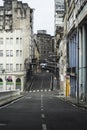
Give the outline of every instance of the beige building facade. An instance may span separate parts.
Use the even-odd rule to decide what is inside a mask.
[[[31,39],[33,31],[33,9],[30,8],[27,3],[22,3],[21,1],[13,0],[4,0],[4,4],[1,8],[0,6],[0,91],[5,90],[11,90],[20,89],[22,92],[24,89],[24,84],[26,72],[26,65],[25,61],[31,62],[32,57],[31,54],[31,47],[32,41]],[[5,19],[2,19],[3,18]]]

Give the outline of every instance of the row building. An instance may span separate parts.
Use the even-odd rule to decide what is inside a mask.
[[[66,66],[66,72],[64,69],[64,67],[59,66],[60,70],[62,69],[64,73],[64,70],[65,72],[65,76],[63,73],[63,82],[64,84],[62,85],[64,89],[64,92],[66,96],[71,96],[71,97],[76,99],[78,103],[81,99],[83,101],[87,101],[87,59],[86,61],[87,53],[87,33],[87,0],[64,0],[64,5],[65,5],[63,21],[64,23],[63,35],[62,36],[60,41],[58,38],[57,42],[58,46],[58,49],[57,49],[60,55],[59,54],[59,62],[60,60],[62,58],[63,65],[64,63]],[[61,46],[65,47],[65,50],[66,54],[64,53],[64,49],[61,48]],[[59,50],[62,50],[62,54],[61,56],[61,51]],[[57,63],[61,64],[60,63],[60,62]],[[60,46],[61,43],[62,45]],[[62,43],[61,42],[62,39]],[[65,54],[65,58],[64,56]],[[67,62],[64,62],[65,61]]]
[[[26,74],[26,66],[29,67],[29,63],[31,62],[32,58],[32,44],[33,26],[33,9],[29,7],[27,3],[22,3],[22,1],[14,0],[4,0],[3,5],[4,6],[0,6],[0,91],[5,90],[12,90],[19,89],[22,91],[24,90],[24,86]]]
[[[46,30],[38,30],[36,35],[37,39],[37,43],[39,50],[39,61],[40,63],[43,62],[47,61],[49,57],[50,53],[51,53],[55,50],[52,49],[54,45],[55,44],[51,41],[53,41],[53,37],[49,34],[48,35]]]

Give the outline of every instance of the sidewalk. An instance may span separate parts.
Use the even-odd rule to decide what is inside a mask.
[[[12,94],[7,95],[9,94],[1,96],[0,97],[0,107],[4,106],[5,105],[14,101],[23,97],[23,96],[20,92],[20,95],[14,95],[11,93]]]
[[[87,103],[83,101],[79,100],[79,104],[77,101],[77,99],[70,97],[61,97],[61,99],[69,103],[71,103],[79,107],[81,107],[85,109],[87,109]]]
[[[81,107],[82,108],[87,109],[87,102],[85,102],[79,99],[79,103],[78,103],[76,98],[73,98],[69,96],[70,97],[64,97],[66,96],[62,95],[63,94],[59,92],[61,91],[55,90],[53,90],[54,95],[55,95],[62,100],[68,103],[70,103],[76,105],[77,107]]]

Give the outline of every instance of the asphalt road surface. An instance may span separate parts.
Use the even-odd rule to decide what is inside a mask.
[[[28,93],[26,93],[26,95],[20,99],[9,104],[0,108],[0,130],[83,130],[87,129],[87,111],[77,107],[72,104],[68,103],[65,102],[58,97],[53,91],[49,91],[50,87],[50,82],[51,77],[50,74],[44,73],[43,73],[36,76],[36,79],[33,84],[30,92]],[[40,91],[37,91],[38,90]],[[42,90],[44,91],[41,91]]]
[[[30,91],[36,92],[37,91],[50,91],[51,89],[52,75],[53,74],[43,72],[38,74],[35,76],[35,77],[30,89]]]

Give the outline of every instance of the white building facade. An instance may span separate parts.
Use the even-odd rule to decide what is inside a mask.
[[[33,29],[32,26],[33,10],[25,3],[20,2],[16,0],[4,0],[4,6],[0,7],[0,91],[5,90],[12,90],[19,89],[22,91],[24,90],[24,86],[26,71],[25,64],[26,58],[28,62],[31,62],[31,48],[32,40],[31,42],[32,30]]]

